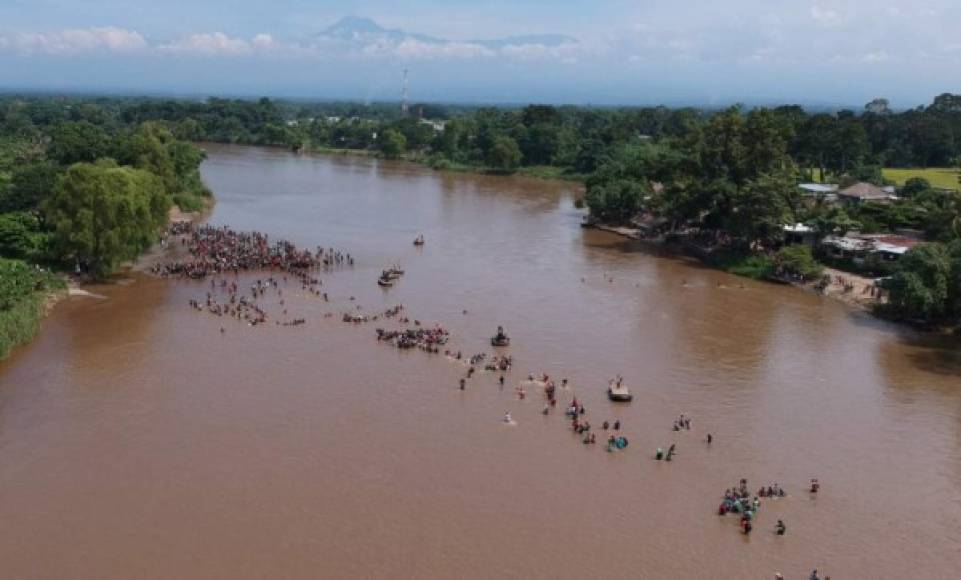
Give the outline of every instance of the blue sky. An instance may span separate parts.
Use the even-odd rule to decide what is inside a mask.
[[[961,3],[954,0],[676,0],[672,2],[643,0],[490,0],[483,2],[424,0],[387,1],[263,0],[206,1],[189,0],[1,0],[0,9],[0,89],[46,89],[196,95],[257,95],[386,100],[398,98],[402,69],[410,69],[412,99],[437,101],[594,103],[599,104],[703,104],[792,102],[859,105],[881,95],[904,107],[925,103],[941,92],[961,92]],[[333,30],[329,27],[349,16],[356,18]]]

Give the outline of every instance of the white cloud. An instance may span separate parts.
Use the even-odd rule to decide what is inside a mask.
[[[393,57],[410,60],[461,59],[469,59],[495,56],[494,51],[478,44],[463,42],[426,42],[408,37],[398,42],[384,39],[369,43],[360,45],[359,56],[374,58]]]
[[[159,51],[177,54],[193,54],[207,56],[238,56],[250,54],[252,50],[251,44],[242,38],[234,38],[220,32],[212,33],[198,33],[157,47]]]
[[[553,46],[548,46],[541,44],[510,44],[503,47],[500,52],[506,58],[525,61],[538,61],[551,60],[561,62],[565,64],[572,64],[576,62],[581,54],[581,45],[572,42]]]
[[[83,29],[71,29],[42,33],[17,33],[0,37],[0,49],[11,50],[25,54],[69,55],[102,51],[113,52],[134,52],[147,49],[149,45],[142,35],[137,32],[116,27],[95,27]]]
[[[845,16],[835,10],[828,8],[824,8],[818,5],[812,5],[810,12],[811,18],[817,23],[822,26],[829,27],[836,27],[842,25],[846,20]]]
[[[0,51],[27,55],[38,54],[69,56],[95,52],[111,53],[136,52],[155,55],[233,58],[267,55],[277,58],[346,58],[366,60],[380,59],[463,61],[500,58],[510,61],[530,61],[574,63],[589,53],[588,46],[575,41],[558,44],[532,42],[516,42],[500,46],[476,41],[454,41],[391,33],[368,35],[362,38],[339,38],[322,35],[300,42],[278,39],[268,33],[260,33],[250,37],[233,36],[221,31],[195,33],[172,40],[149,42],[138,32],[116,27],[83,28],[46,32],[0,32]]]
[[[262,33],[256,35],[251,42],[252,46],[256,49],[267,50],[275,48],[277,45],[271,35]]]

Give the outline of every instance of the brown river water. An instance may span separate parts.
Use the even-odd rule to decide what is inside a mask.
[[[203,299],[209,283],[136,277],[132,283],[93,288],[106,299],[73,298],[57,306],[37,339],[0,365],[0,578],[759,578],[806,578],[813,567],[835,578],[958,578],[961,568],[961,359],[957,345],[914,334],[805,291],[735,278],[650,246],[580,227],[571,184],[431,171],[419,166],[350,157],[312,157],[254,148],[210,146],[203,177],[219,198],[210,223],[261,230],[312,248],[319,244],[349,250],[358,264],[322,275],[331,303],[299,293],[293,282],[286,294],[290,317],[306,317],[306,326],[251,326],[189,309],[188,299]],[[402,302],[412,318],[451,329],[450,348],[490,353],[488,338],[500,323],[512,334],[515,366],[501,390],[493,373],[479,373],[462,392],[456,386],[466,368],[442,355],[396,350],[374,340],[375,323],[353,326],[339,319],[357,304],[372,313]],[[560,406],[546,417],[538,391],[519,401],[513,389],[530,372],[569,378],[593,425],[619,417],[631,445],[613,453],[581,443],[560,411],[572,394],[559,389]],[[751,536],[740,534],[735,516],[715,514],[723,492],[743,476],[752,488],[778,482],[789,497],[763,502]],[[619,372],[635,393],[633,403],[617,405],[605,399],[606,380]],[[389,291],[374,284],[381,267],[398,261],[408,273]],[[653,451],[674,442],[679,452],[672,463],[654,461]],[[692,418],[692,431],[673,432],[671,423],[681,412]],[[811,476],[823,483],[816,498],[805,491]],[[777,518],[788,525],[785,537],[772,533]],[[428,243],[421,249],[410,242],[422,231]],[[517,424],[501,422],[506,410]]]

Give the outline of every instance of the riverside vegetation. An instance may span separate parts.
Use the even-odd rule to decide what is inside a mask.
[[[124,124],[93,104],[6,100],[0,109],[0,257],[0,359],[14,346],[28,341],[35,333],[49,296],[63,289],[65,284],[50,271],[67,271],[98,280],[110,275],[122,262],[135,258],[155,241],[173,203],[190,212],[203,207],[209,194],[200,181],[199,167],[204,155],[201,149],[177,138],[161,123]]]
[[[191,142],[207,141],[282,146],[297,150],[369,152],[426,163],[438,169],[466,169],[580,179],[586,183],[585,202],[594,218],[618,226],[646,213],[667,220],[670,230],[717,249],[716,260],[735,273],[765,278],[776,272],[811,277],[820,270],[814,256],[805,248],[783,248],[782,224],[802,222],[815,225],[821,233],[881,232],[907,228],[923,231],[931,242],[909,252],[886,283],[890,299],[884,312],[893,317],[929,322],[957,322],[961,315],[961,251],[954,242],[961,232],[961,194],[919,178],[907,179],[897,203],[849,208],[803,205],[796,184],[802,180],[887,183],[882,168],[955,167],[961,165],[961,95],[943,94],[926,107],[892,112],[883,98],[871,102],[861,111],[809,112],[798,106],[749,109],[589,108],[531,105],[522,108],[413,105],[414,115],[402,116],[394,104],[312,103],[267,100],[109,98],[0,96],[0,256],[103,278],[154,242],[172,202],[188,211],[202,209],[208,196],[197,171],[204,153]]]

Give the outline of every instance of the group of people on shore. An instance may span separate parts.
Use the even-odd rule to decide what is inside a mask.
[[[314,268],[353,265],[354,261],[350,254],[330,248],[317,247],[315,251],[300,248],[285,239],[271,242],[267,234],[255,231],[249,232],[239,232],[225,226],[217,227],[206,225],[195,226],[188,223],[176,223],[168,230],[168,234],[181,237],[181,244],[189,253],[191,259],[160,264],[150,269],[153,274],[166,277],[175,276],[202,278],[215,274],[255,270],[279,270],[299,274]]]

